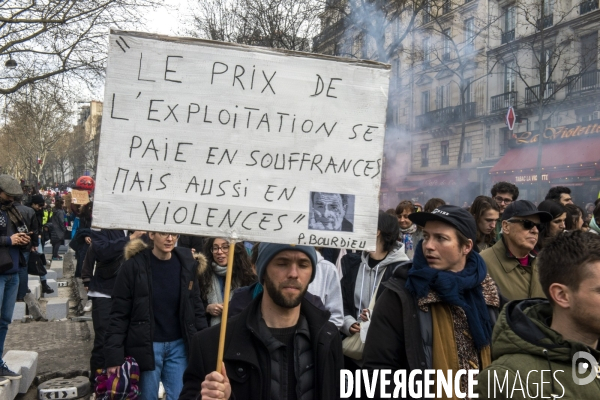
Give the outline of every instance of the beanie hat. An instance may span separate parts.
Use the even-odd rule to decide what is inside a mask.
[[[31,201],[32,204],[44,205],[45,203],[44,197],[42,195],[38,194],[32,196]]]
[[[258,257],[255,265],[259,283],[262,283],[265,270],[270,261],[279,253],[287,250],[300,251],[307,255],[311,261],[313,267],[310,280],[311,283],[316,275],[317,257],[316,250],[311,246],[302,246],[300,245],[294,246],[287,244],[264,243],[260,243],[258,250]]]

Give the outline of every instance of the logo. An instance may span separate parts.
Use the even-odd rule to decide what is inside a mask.
[[[580,385],[586,385],[594,381],[594,379],[599,378],[600,380],[600,366],[595,358],[590,353],[582,351],[575,353],[572,359],[572,377],[575,384]],[[586,374],[587,372],[587,377],[580,378],[580,376]]]

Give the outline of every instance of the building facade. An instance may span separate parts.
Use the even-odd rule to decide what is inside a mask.
[[[515,1],[458,0],[440,1],[431,0],[424,3],[413,2],[413,11],[387,16],[398,20],[390,25],[384,41],[394,41],[395,25],[411,29],[388,62],[393,66],[389,97],[384,172],[382,183],[381,208],[391,208],[404,198],[422,202],[432,197],[440,197],[451,203],[462,205],[480,194],[487,194],[494,183],[501,180],[513,182],[521,188],[522,198],[538,200],[538,150],[542,153],[540,169],[542,180],[541,190],[544,194],[550,186],[563,185],[572,186],[577,201],[597,198],[600,172],[596,167],[600,157],[585,153],[583,149],[595,147],[596,124],[600,124],[600,72],[598,62],[598,31],[600,27],[600,12],[597,1],[570,2],[549,0]],[[344,56],[370,55],[375,39],[349,18],[352,12],[339,13],[339,7],[322,13],[323,31],[314,41],[315,51]],[[513,107],[519,122],[509,132],[505,119],[508,107]],[[539,130],[543,133],[541,147],[537,139]]]

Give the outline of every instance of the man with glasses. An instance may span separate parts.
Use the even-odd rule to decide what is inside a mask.
[[[500,209],[500,216],[509,204],[518,199],[519,194],[519,190],[517,186],[511,183],[507,182],[498,182],[493,186],[491,190],[492,198],[494,198]],[[501,229],[501,224],[496,224],[496,241],[500,241]]]
[[[157,399],[160,381],[164,384],[168,400],[178,399],[183,384],[181,378],[187,365],[188,350],[191,340],[195,333],[207,327],[204,308],[201,300],[196,272],[198,263],[187,248],[174,247],[179,235],[159,232],[150,232],[148,236],[151,242],[149,247],[143,240],[132,240],[125,248],[125,261],[118,274],[112,296],[112,304],[109,323],[105,338],[104,354],[108,375],[117,373],[126,356],[132,356],[137,362],[141,371],[140,380],[141,399]]]
[[[546,297],[539,282],[535,248],[538,239],[540,223],[552,220],[551,214],[542,211],[538,211],[534,204],[526,200],[519,200],[510,203],[505,209],[502,215],[502,234],[500,240],[493,246],[480,253],[486,263],[488,272],[500,288],[501,294],[509,300],[513,300],[540,297]]]

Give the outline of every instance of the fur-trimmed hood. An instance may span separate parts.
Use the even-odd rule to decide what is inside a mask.
[[[206,271],[207,267],[207,260],[204,254],[200,253],[194,253],[194,256],[193,254],[194,259],[198,261],[197,270],[197,276],[200,276]]]
[[[124,255],[126,261],[133,257],[137,254],[149,247],[143,240],[138,238],[138,239],[131,240],[125,247],[124,251]]]
[[[125,247],[124,252],[125,260],[128,260],[132,258],[137,254],[148,248],[152,248],[151,243],[150,245],[138,238],[130,241]],[[197,269],[197,275],[199,276],[204,273],[207,267],[207,260],[205,256],[201,253],[194,253],[193,258],[198,262]]]

